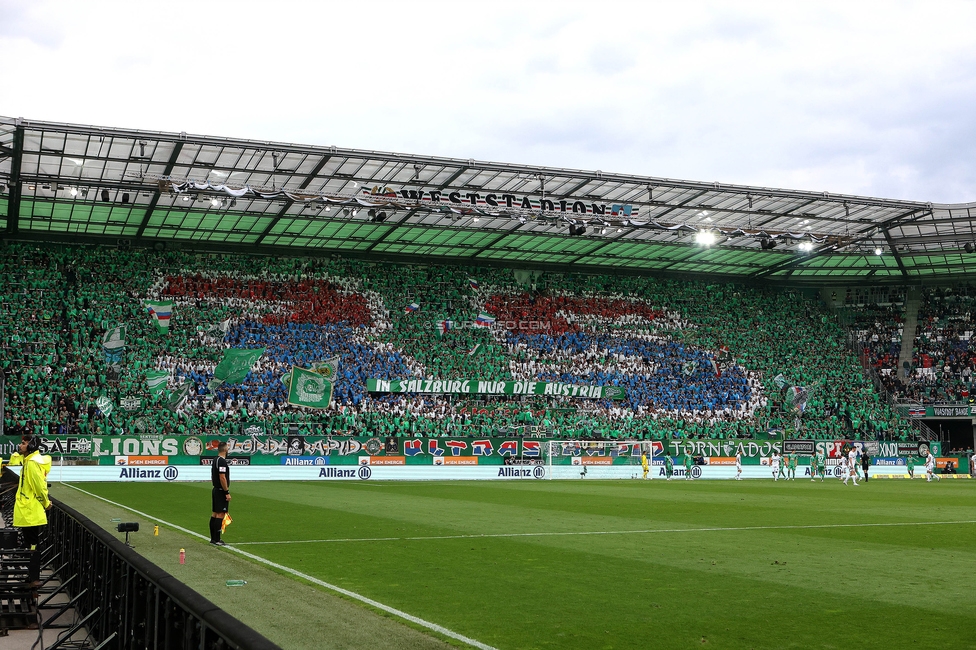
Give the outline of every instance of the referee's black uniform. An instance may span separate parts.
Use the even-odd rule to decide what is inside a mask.
[[[230,485],[230,467],[225,457],[216,456],[212,465],[212,483],[213,487],[212,494],[212,512],[217,513],[223,513],[228,511],[229,503],[226,498],[228,491],[223,489],[220,479],[221,474],[225,477],[228,489]]]
[[[221,532],[222,516],[213,516],[228,512],[229,504],[227,497],[229,490],[224,490],[220,479],[224,475],[228,489],[230,485],[230,468],[226,458],[217,455],[214,459],[212,466],[212,514],[210,524],[211,544],[222,544],[220,538]]]
[[[870,458],[869,454],[865,451],[862,455],[861,460],[862,470],[864,474],[864,481],[868,483],[868,477],[870,466]]]

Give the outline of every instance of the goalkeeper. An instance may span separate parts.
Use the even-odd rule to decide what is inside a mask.
[[[648,476],[649,467],[648,460],[646,452],[641,454],[641,463],[643,475],[643,479],[646,480]]]

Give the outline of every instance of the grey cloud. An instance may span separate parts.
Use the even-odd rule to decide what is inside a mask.
[[[53,49],[58,47],[62,43],[64,36],[63,30],[51,17],[51,12],[44,12],[41,3],[31,2],[26,2],[19,0],[0,0],[0,38],[22,38],[42,46]]]

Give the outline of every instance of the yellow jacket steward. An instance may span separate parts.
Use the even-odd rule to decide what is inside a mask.
[[[47,482],[47,475],[51,468],[52,458],[35,451],[25,457],[15,452],[11,457],[9,465],[22,465],[20,478],[15,500],[13,526],[18,527],[26,527],[47,525],[46,509],[50,503],[48,495]]]

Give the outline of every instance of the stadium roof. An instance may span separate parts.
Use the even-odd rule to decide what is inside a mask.
[[[114,243],[267,253],[332,253],[381,259],[585,270],[708,274],[743,279],[784,279],[813,282],[955,280],[976,271],[976,255],[964,251],[975,239],[976,204],[949,205],[620,174],[216,137],[0,118],[0,226],[8,239]],[[707,230],[716,241],[705,247],[698,240]]]

